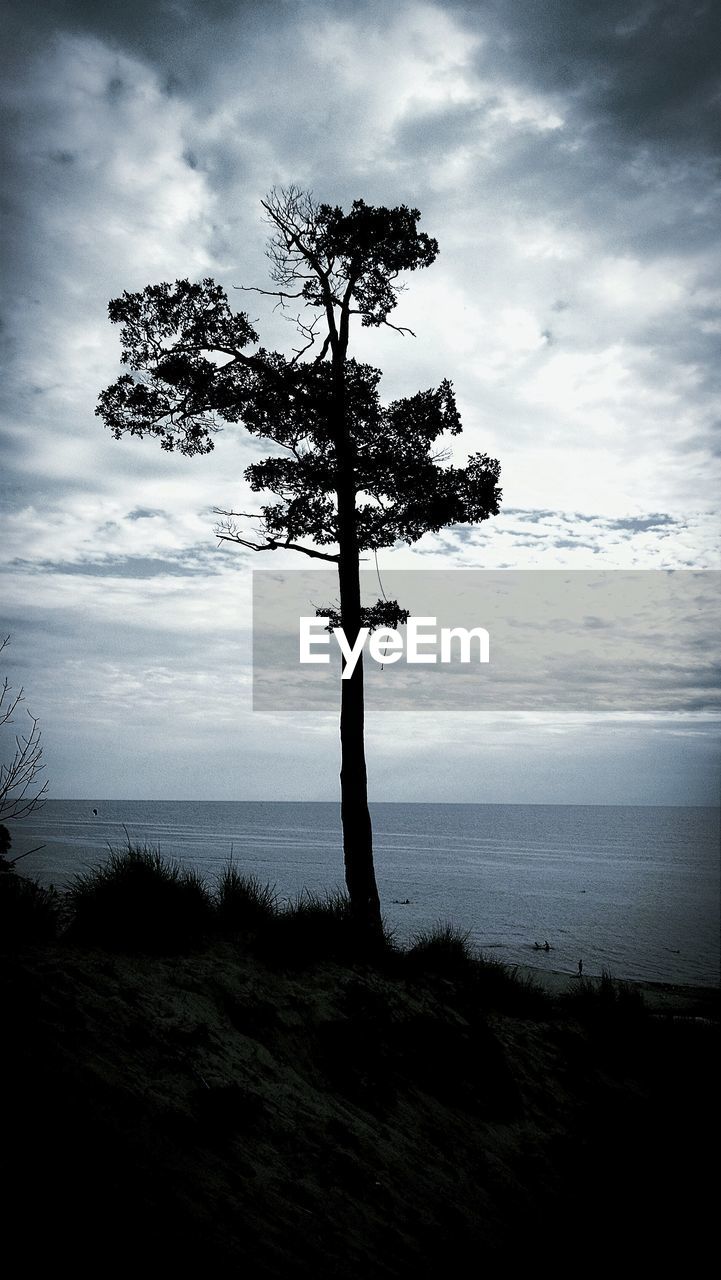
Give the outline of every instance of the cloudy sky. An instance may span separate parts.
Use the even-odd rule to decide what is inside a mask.
[[[502,460],[503,514],[475,530],[452,531],[380,557],[382,569],[708,570],[720,568],[718,399],[721,290],[719,235],[720,11],[715,3],[458,0],[255,0],[39,0],[6,5],[5,74],[2,511],[2,630],[13,635],[5,666],[42,722],[51,795],[60,797],[335,798],[337,769],[336,718],[251,711],[251,554],[214,543],[212,507],[248,503],[241,472],[259,448],[229,428],[206,459],[168,456],[150,442],[112,441],[93,412],[98,392],[118,375],[118,336],[106,319],[107,299],[160,280],[211,275],[227,287],[266,282],[265,237],[259,199],[274,185],[294,182],[327,201],[417,205],[441,249],[436,265],[411,279],[396,316],[418,334],[415,340],[384,330],[354,334],[355,353],[384,369],[383,393],[390,398],[453,379],[465,427],[455,452],[483,450]],[[371,790],[376,799],[715,803],[718,795],[718,727],[712,691],[702,705],[696,687],[686,706],[660,704],[642,714],[494,715],[483,728],[478,713],[374,712],[368,735]],[[294,332],[258,298],[251,305],[266,344],[290,349]],[[708,637],[677,656],[679,665],[709,667]]]

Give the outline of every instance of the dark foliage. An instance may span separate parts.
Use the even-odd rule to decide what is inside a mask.
[[[471,978],[475,973],[477,965],[477,958],[471,945],[469,932],[461,930],[449,922],[440,922],[430,929],[420,931],[414,936],[408,955],[408,964],[411,971],[462,980]]]
[[[321,894],[304,890],[287,906],[280,910],[257,940],[258,951],[265,962],[278,967],[301,968],[326,961],[348,964],[380,961],[393,951],[392,939],[385,929],[379,937],[369,937],[366,931],[359,927],[352,911],[349,897],[341,891],[330,891]]]
[[[231,863],[225,867],[220,876],[215,896],[217,923],[222,933],[243,934],[254,932],[268,924],[276,915],[277,899],[274,889],[268,884],[263,884],[254,874],[244,874]]]
[[[20,875],[0,857],[0,949],[11,949],[26,943],[49,941],[56,936],[61,922],[62,899],[55,889],[42,886],[34,880]]]
[[[630,983],[614,978],[608,970],[604,969],[600,979],[579,979],[572,989],[561,998],[561,1005],[581,1021],[597,1026],[606,1027],[638,1022],[644,1018],[646,1011],[642,992]]]
[[[159,851],[130,845],[124,850],[111,852],[106,863],[77,877],[67,892],[72,915],[69,934],[72,939],[112,949],[151,951],[176,950],[196,945],[213,927],[213,901],[200,874],[160,857]]]
[[[439,922],[435,927],[417,933],[405,957],[406,969],[413,977],[434,978],[453,983],[468,1008],[500,1011],[522,1017],[548,1017],[551,1008],[549,997],[532,977],[519,974],[516,969],[477,951],[470,941],[470,934],[449,922]]]

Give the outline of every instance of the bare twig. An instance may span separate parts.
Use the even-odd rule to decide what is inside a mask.
[[[337,554],[324,553],[313,548],[303,546],[287,540],[283,542],[269,536],[265,543],[255,543],[235,532],[221,532],[217,530],[216,535],[220,541],[229,541],[256,551],[270,551],[282,549],[287,549],[301,553],[309,557],[337,563],[339,558]]]
[[[285,303],[285,299],[298,299],[303,297],[302,291],[295,293],[290,293],[286,291],[276,291],[268,290],[255,286],[240,286],[235,285],[231,286],[237,291],[252,292],[265,296],[278,298],[282,307]]]
[[[35,789],[39,775],[44,767],[41,760],[42,754],[41,733],[37,719],[28,711],[30,729],[26,736],[15,736],[15,751],[9,763],[0,765],[0,820],[24,818],[42,803],[48,786],[47,780],[39,789]]]
[[[42,804],[48,785],[47,780],[39,786],[39,776],[43,768],[41,734],[37,718],[26,708],[31,725],[26,735],[16,735],[14,752],[9,762],[0,764],[0,821],[25,817]],[[12,723],[14,713],[25,700],[22,686],[15,694],[6,677],[0,687],[0,726]],[[0,645],[0,653],[6,646],[10,637],[6,637]]]
[[[46,844],[41,844],[30,849],[16,856],[12,859],[7,860],[7,865],[13,866],[20,860],[46,848]]]

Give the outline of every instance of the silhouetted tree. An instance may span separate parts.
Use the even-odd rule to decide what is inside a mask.
[[[10,757],[4,762],[0,761],[0,866],[7,865],[7,856],[11,843],[10,833],[4,825],[5,821],[26,817],[43,804],[48,783],[39,779],[43,769],[41,733],[38,720],[25,708],[29,721],[26,734],[11,732]],[[0,730],[14,723],[16,714],[24,702],[24,691],[22,687],[14,690],[6,676],[0,685]],[[0,654],[9,642],[9,636],[0,641]]]
[[[263,348],[246,313],[231,311],[225,291],[210,279],[158,284],[110,302],[110,320],[121,325],[122,361],[132,369],[101,394],[97,411],[114,435],[158,436],[162,448],[192,455],[210,451],[220,422],[237,423],[283,450],[249,466],[244,473],[253,491],[275,495],[257,514],[219,510],[218,537],[260,551],[288,548],[338,566],[340,622],[351,645],[362,625],[391,626],[408,616],[394,600],[363,609],[360,600],[359,553],[408,542],[451,524],[480,522],[499,510],[499,464],[485,454],[472,455],[463,469],[447,464],[446,454],[432,451],[438,436],[460,434],[461,424],[450,382],[383,406],[378,395],[379,370],[348,357],[351,317],[358,316],[362,326],[387,326],[403,334],[411,331],[390,321],[401,288],[400,274],[431,265],[438,252],[437,242],[418,230],[418,209],[371,207],[357,199],[348,214],[293,187],[274,192],[262,203],[271,229],[268,252],[273,288],[254,290],[275,297],[280,308],[292,308],[301,343],[289,356]],[[341,682],[341,801],[346,881],[355,919],[365,927],[379,927],[380,908],[373,863],[364,743],[363,666],[359,660],[351,679]],[[252,538],[236,521],[258,519],[259,525]]]

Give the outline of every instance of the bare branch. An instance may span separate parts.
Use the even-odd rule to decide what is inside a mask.
[[[379,323],[394,330],[403,336],[409,335],[415,338],[417,336],[415,332],[408,327],[394,324],[387,319],[381,319]],[[366,314],[362,309],[349,309],[349,315],[361,315]]]
[[[0,764],[0,821],[25,817],[42,804],[48,785],[47,781],[39,786],[39,774],[43,771],[41,733],[38,721],[26,708],[31,727],[25,736],[16,735],[14,752],[9,762]],[[5,678],[0,689],[0,726],[11,723],[14,712],[25,699],[22,686],[14,696],[9,681]],[[0,645],[0,653],[10,640],[8,636]]]
[[[293,550],[311,557],[337,563],[338,555],[319,551],[288,540],[282,541],[269,534],[266,528],[261,528],[258,532],[264,538],[264,542],[254,542],[242,535],[234,518],[263,521],[262,513],[254,513],[222,510],[216,508],[213,513],[225,517],[224,521],[216,526],[215,533],[219,541],[229,541],[256,551],[268,551],[282,549]]]
[[[303,297],[302,291],[295,293],[290,293],[286,291],[273,291],[254,286],[239,286],[233,285],[232,288],[238,291],[253,292],[257,293],[263,296],[274,297],[278,298],[282,307],[285,299],[298,299]]]
[[[15,736],[15,753],[9,763],[0,765],[0,820],[15,819],[25,817],[41,804],[48,787],[47,781],[37,790],[36,786],[40,773],[44,767],[41,761],[42,753],[41,734],[38,721],[28,710],[31,727],[26,736]]]
[[[309,324],[303,321],[299,313],[295,318],[294,322],[298,331],[306,340],[305,345],[299,348],[294,348],[295,355],[290,362],[291,366],[296,364],[305,353],[315,344],[317,327],[321,319],[321,315],[315,315]]]
[[[301,553],[311,558],[315,558],[334,563],[338,562],[339,558],[337,554],[326,553],[288,541],[279,541],[271,537],[264,543],[254,543],[236,533],[223,533],[216,530],[216,535],[220,541],[229,541],[256,551],[272,551],[282,549],[287,549]]]
[[[415,338],[416,336],[415,332],[408,327],[396,325],[384,318],[381,323],[385,326],[394,330],[403,336],[408,335]]]
[[[29,856],[46,848],[46,844],[41,844],[18,855],[17,855],[12,859],[7,860],[7,865],[11,867],[24,858]]]
[[[308,280],[307,268],[311,269],[317,280],[324,307],[331,343],[335,349],[338,338],[334,307],[339,304],[331,285],[329,264],[322,262],[314,246],[314,234],[319,213],[310,193],[301,192],[295,185],[284,189],[273,189],[267,199],[261,202],[275,231],[266,252],[272,265],[271,275],[276,284],[283,286],[301,279]]]
[[[24,701],[24,694],[22,686],[14,696],[12,696],[12,687],[6,677],[0,688],[0,725],[12,722],[12,717],[19,704]]]
[[[262,519],[261,513],[253,513],[222,509],[218,508],[213,508],[213,514],[226,517],[236,517],[246,519]]]

